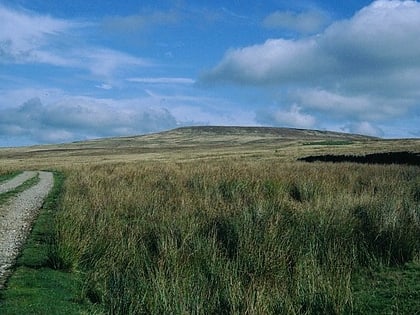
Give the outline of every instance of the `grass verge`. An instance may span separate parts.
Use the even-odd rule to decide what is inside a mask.
[[[77,298],[80,288],[78,278],[76,274],[66,271],[52,268],[50,258],[52,236],[54,232],[54,225],[55,215],[59,207],[59,203],[64,179],[63,175],[59,173],[54,173],[55,184],[52,190],[47,198],[33,227],[33,229],[16,264],[16,269],[10,279],[5,290],[0,292],[0,313],[5,315],[18,314],[91,314],[96,312],[93,307]]]
[[[371,272],[364,272],[355,277],[353,284],[353,288],[356,304],[355,308],[356,310],[355,314],[370,314],[374,315],[391,314],[420,314],[420,263],[408,263],[403,266],[385,267],[379,269]]]

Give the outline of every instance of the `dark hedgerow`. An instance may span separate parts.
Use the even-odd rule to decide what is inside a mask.
[[[420,153],[403,151],[401,152],[392,152],[376,153],[364,155],[330,155],[332,154],[324,155],[303,157],[298,159],[299,161],[312,162],[317,162],[315,161],[324,162],[349,162],[367,164],[398,164],[413,165],[420,166]]]

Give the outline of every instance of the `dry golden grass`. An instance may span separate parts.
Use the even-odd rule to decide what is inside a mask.
[[[0,172],[5,172],[16,169],[58,169],[74,165],[99,164],[120,162],[122,163],[139,161],[186,162],[201,160],[206,161],[222,161],[226,159],[241,161],[270,160],[290,162],[307,155],[328,154],[362,154],[393,151],[419,151],[420,145],[420,139],[390,140],[384,140],[340,134],[318,133],[306,131],[296,131],[285,133],[279,131],[273,133],[273,128],[263,129],[258,132],[244,128],[215,129],[216,131],[185,128],[163,133],[136,137],[115,138],[56,145],[37,146],[20,148],[0,148]],[[314,145],[325,140],[338,140],[351,141],[350,145]]]

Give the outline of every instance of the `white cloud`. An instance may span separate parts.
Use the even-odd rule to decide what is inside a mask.
[[[374,78],[374,83],[383,77],[372,77],[377,74],[388,75],[391,80],[401,70],[417,74],[420,66],[420,41],[416,40],[420,37],[420,3],[412,1],[377,1],[359,12],[351,19],[334,23],[320,35],[308,38],[291,40],[285,39],[269,39],[263,44],[228,51],[220,63],[202,78],[206,81],[227,81],[254,84],[296,83],[306,82],[323,85],[340,83],[348,84],[349,80],[356,80],[366,78]]]
[[[290,11],[277,11],[272,13],[266,17],[263,21],[263,25],[268,28],[276,28],[294,31],[306,34],[315,33],[319,31],[327,25],[328,19],[327,14],[323,12],[313,10],[299,13]]]
[[[395,1],[379,0],[364,8],[351,19],[337,22],[331,25],[319,39],[324,54],[332,55],[338,64],[338,69],[351,70],[361,74],[365,74],[374,71],[374,73],[386,73],[397,68],[401,70],[410,69],[420,66],[420,61],[418,57],[420,50],[420,44],[418,40],[420,32],[420,3],[415,1]]]
[[[397,101],[392,99],[391,100],[377,95],[347,95],[327,90],[306,88],[308,89],[298,89],[289,94],[289,99],[294,102],[306,108],[327,114],[332,117],[351,119],[359,119],[381,120],[391,117],[400,116],[406,114],[408,105],[402,100]]]
[[[182,125],[210,124],[215,125],[255,125],[254,115],[252,111],[239,109],[237,105],[223,99],[202,96],[160,93],[154,90],[147,90],[147,95],[130,99],[98,98],[82,96],[70,96],[60,90],[46,89],[24,89],[3,94],[10,106],[0,108],[0,146],[12,143],[23,144],[62,142],[102,137],[141,134],[169,129]],[[30,95],[37,97],[28,99]]]
[[[0,63],[30,64],[42,64],[88,70],[92,74],[101,78],[109,78],[115,74],[117,70],[138,67],[145,67],[153,65],[151,61],[112,49],[93,46],[87,42],[81,41],[86,31],[93,27],[98,27],[95,24],[70,20],[59,19],[27,11],[10,9],[0,5],[0,19],[2,23],[0,30]]]
[[[289,107],[296,103],[302,110],[315,111],[329,117],[347,117],[358,121],[371,120],[384,120],[408,115],[418,105],[420,80],[420,3],[415,1],[395,1],[379,0],[357,12],[351,19],[334,22],[321,33],[315,36],[296,39],[270,39],[261,44],[228,51],[218,65],[203,75],[201,79],[204,83],[226,82],[267,87],[278,87],[283,93],[284,98],[279,101]]]
[[[2,22],[2,26],[0,29],[0,54],[2,57],[0,62],[14,62],[18,63],[33,62],[44,62],[48,60],[53,60],[48,62],[52,64],[62,64],[63,60],[56,56],[52,56],[45,49],[49,42],[53,38],[57,40],[61,36],[70,32],[82,26],[81,23],[54,18],[47,16],[38,15],[34,13],[26,11],[18,11],[10,9],[0,5],[0,19]]]
[[[39,98],[30,99],[18,107],[13,107],[0,110],[0,139],[12,136],[16,138],[30,138],[31,143],[41,143],[60,142],[108,136],[114,136],[140,134],[177,127],[177,123],[174,117],[165,107],[152,107],[139,103],[135,100],[120,101],[109,99],[96,99],[88,97],[67,97],[51,104],[43,104]]]
[[[283,83],[291,83],[299,81],[313,80],[313,76],[332,67],[330,61],[323,55],[318,53],[318,44],[317,40],[312,38],[297,41],[281,39],[269,39],[262,45],[256,45],[234,50],[228,51],[220,63],[210,71],[204,74],[201,81],[208,82],[214,82],[221,81],[245,84],[268,85]]]

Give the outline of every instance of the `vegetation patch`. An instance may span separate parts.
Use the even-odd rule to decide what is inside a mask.
[[[364,271],[354,277],[353,286],[355,301],[355,309],[354,314],[370,314],[374,315],[391,314],[417,314],[420,309],[420,263],[409,263],[402,266],[392,267],[382,267],[372,271]]]

